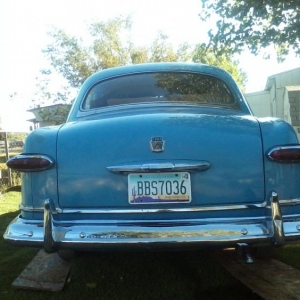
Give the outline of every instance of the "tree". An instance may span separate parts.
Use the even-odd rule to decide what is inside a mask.
[[[51,79],[52,71],[48,70],[41,70],[40,73],[40,77],[36,77],[37,84],[36,82],[37,91],[35,94],[35,98],[32,99],[33,108],[34,107],[38,107],[48,105],[51,101],[51,104],[67,103],[69,104],[71,103],[70,98],[72,99],[75,97],[72,98],[72,94],[69,86],[67,85],[61,85],[60,83],[59,90],[59,91],[53,92],[51,91],[55,89],[54,88],[51,84]]]
[[[36,87],[37,87],[37,91],[34,98],[32,100],[32,105],[34,108],[39,107],[44,107],[49,105],[58,104],[64,104],[64,105],[40,110],[39,114],[43,121],[52,122],[53,125],[57,125],[61,124],[65,122],[69,113],[71,105],[75,96],[74,91],[72,96],[72,89],[68,86],[60,86],[58,91],[52,92],[53,88],[48,86],[51,86],[51,78],[52,72],[49,70],[41,70],[41,77],[36,78],[37,82]]]
[[[174,61],[181,60],[184,54],[181,52],[186,49],[186,45],[180,46],[177,53],[168,42],[166,36],[160,32],[150,47],[137,47],[130,41],[131,23],[130,18],[117,17],[106,22],[96,22],[91,24],[88,29],[92,39],[91,45],[86,45],[82,39],[68,34],[62,30],[54,28],[49,34],[53,39],[53,43],[47,46],[44,52],[46,56],[50,61],[52,67],[68,81],[71,87],[79,88],[87,77],[93,73],[101,70],[118,66],[138,63],[160,61]]]
[[[53,42],[43,51],[49,60],[53,70],[43,70],[42,73],[43,78],[38,80],[38,92],[34,102],[34,106],[50,104],[47,100],[52,100],[52,103],[70,103],[70,96],[69,92],[70,88],[78,90],[87,77],[96,72],[104,69],[123,65],[150,62],[192,61],[206,63],[222,67],[232,74],[241,87],[245,84],[246,76],[238,67],[238,62],[232,60],[227,56],[223,55],[217,56],[210,50],[205,49],[201,44],[193,47],[184,42],[175,49],[169,41],[168,36],[159,31],[153,42],[145,46],[135,46],[130,39],[132,23],[129,17],[118,17],[104,22],[93,22],[88,28],[91,37],[88,42],[78,37],[70,35],[60,29],[55,28],[48,34],[53,38]],[[53,71],[60,74],[66,81],[69,89],[65,86],[58,92],[53,93],[49,91],[50,77]],[[44,115],[45,120],[51,118],[51,115],[48,116]]]
[[[226,52],[230,54],[235,53],[240,53],[247,46],[253,54],[257,54],[264,48],[273,45],[276,49],[279,61],[284,59],[291,49],[298,55],[300,55],[300,0],[205,0],[201,0],[203,10],[200,15],[203,20],[207,20],[214,15],[218,15],[217,26],[217,31],[209,30],[210,41],[209,46],[214,48],[217,54]]]
[[[40,117],[45,121],[52,122],[52,125],[58,125],[64,123],[66,120],[70,110],[70,105],[63,105],[59,106],[55,106],[45,109],[47,108],[41,108],[41,110],[39,112]]]
[[[199,52],[200,46],[192,47],[186,43],[180,44],[176,50],[169,41],[168,36],[160,32],[152,43],[146,46],[135,46],[130,39],[132,22],[129,17],[118,17],[104,22],[97,22],[90,24],[88,28],[91,38],[89,43],[84,42],[81,38],[69,35],[61,29],[54,28],[49,34],[53,39],[53,43],[47,46],[44,52],[55,71],[62,75],[72,88],[79,88],[86,78],[95,72],[108,68],[124,65],[149,62],[195,61],[198,62],[207,62],[224,68],[231,72],[232,68],[232,64],[237,65],[238,62],[232,61],[229,56],[214,56],[213,52],[209,51],[208,55],[210,59],[205,58],[205,53],[201,49],[201,55]],[[234,76],[240,76],[238,71]],[[244,80],[236,80],[242,83]],[[194,54],[198,51],[198,56]],[[45,70],[43,74],[48,74]],[[230,65],[229,69],[226,68]]]
[[[223,53],[216,55],[212,48],[207,48],[205,44],[200,44],[195,46],[195,48],[192,54],[192,61],[198,63],[202,63],[219,67],[229,72],[235,80],[243,92],[247,79],[247,74],[243,70],[239,68],[239,62],[228,58],[227,54]]]

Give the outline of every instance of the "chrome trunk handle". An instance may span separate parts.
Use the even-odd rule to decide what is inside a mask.
[[[112,166],[108,166],[107,168],[110,172],[117,173],[133,173],[154,172],[178,172],[191,171],[189,172],[196,171],[204,171],[210,168],[210,164],[208,161],[182,160],[177,160],[173,162],[155,162],[131,163]]]

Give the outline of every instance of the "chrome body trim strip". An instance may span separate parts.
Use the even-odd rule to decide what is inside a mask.
[[[172,212],[190,212],[213,211],[237,209],[262,208],[265,208],[267,204],[266,200],[265,202],[259,203],[250,204],[218,206],[193,207],[191,208],[176,208],[168,209],[164,208],[154,209],[85,209],[81,208],[77,209],[70,209],[54,208],[52,211],[53,214],[58,213],[100,213],[98,214],[105,213],[149,213]],[[21,204],[19,207],[21,211],[28,212],[36,212],[43,213],[44,209],[43,207],[39,207],[27,206]],[[300,205],[300,198],[294,198],[296,199],[280,200],[279,201],[280,206]]]
[[[172,162],[154,162],[144,163],[146,162],[141,163],[125,164],[113,166],[108,166],[107,168],[110,172],[117,173],[132,173],[153,172],[168,172],[173,171],[171,172],[190,171],[205,171],[210,167],[210,163],[207,161],[200,161],[182,160]]]
[[[182,208],[168,208],[165,206],[162,208],[158,208],[152,209],[148,208],[131,208],[118,209],[110,208],[102,209],[94,208],[96,209],[76,208],[72,209],[70,208],[52,208],[51,212],[54,214],[58,213],[71,214],[77,213],[84,214],[131,214],[154,213],[174,213],[183,212],[181,213],[190,212],[204,212],[209,211],[232,210],[246,209],[257,208],[265,208],[267,205],[267,201],[262,203],[244,204],[239,204],[211,206],[202,206]],[[32,208],[32,206],[20,206],[21,211],[39,212],[43,212],[44,208]]]
[[[44,212],[44,208],[42,207],[37,207],[29,206],[21,204],[20,203],[19,208],[20,210],[26,212],[38,213],[42,213]]]
[[[76,209],[57,209],[58,213],[75,214],[73,213],[92,214],[127,214],[160,213],[175,213],[182,212],[180,213],[197,212],[219,211],[224,210],[237,210],[241,209],[260,208],[266,207],[267,201],[263,203],[256,204],[240,205],[235,205],[213,206],[194,207],[184,208],[166,208],[168,207],[153,209],[142,208],[140,209],[84,209],[80,208]]]
[[[279,200],[279,202],[281,206],[296,205],[300,205],[300,198],[294,198],[296,199],[281,200]]]

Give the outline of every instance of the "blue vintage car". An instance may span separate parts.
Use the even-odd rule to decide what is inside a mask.
[[[237,85],[227,72],[215,67],[199,64],[167,63],[155,63],[121,67],[104,70],[89,77],[84,83],[72,108],[66,123],[60,126],[43,128],[34,131],[28,136],[24,148],[24,153],[9,160],[6,164],[11,168],[22,172],[22,188],[21,213],[7,228],[4,238],[11,243],[22,246],[41,246],[49,253],[57,251],[62,258],[68,259],[77,251],[139,248],[168,249],[215,247],[239,247],[249,260],[249,253],[265,256],[270,254],[274,246],[280,246],[300,239],[300,148],[295,132],[289,124],[279,119],[254,117]]]

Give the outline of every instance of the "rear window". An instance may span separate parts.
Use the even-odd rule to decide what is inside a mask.
[[[85,110],[118,105],[159,102],[169,102],[222,107],[236,109],[240,109],[239,105],[223,81],[215,77],[203,74],[179,72],[168,72],[160,73],[154,73],[134,74],[112,78],[98,83],[91,88],[84,100],[83,107]]]

